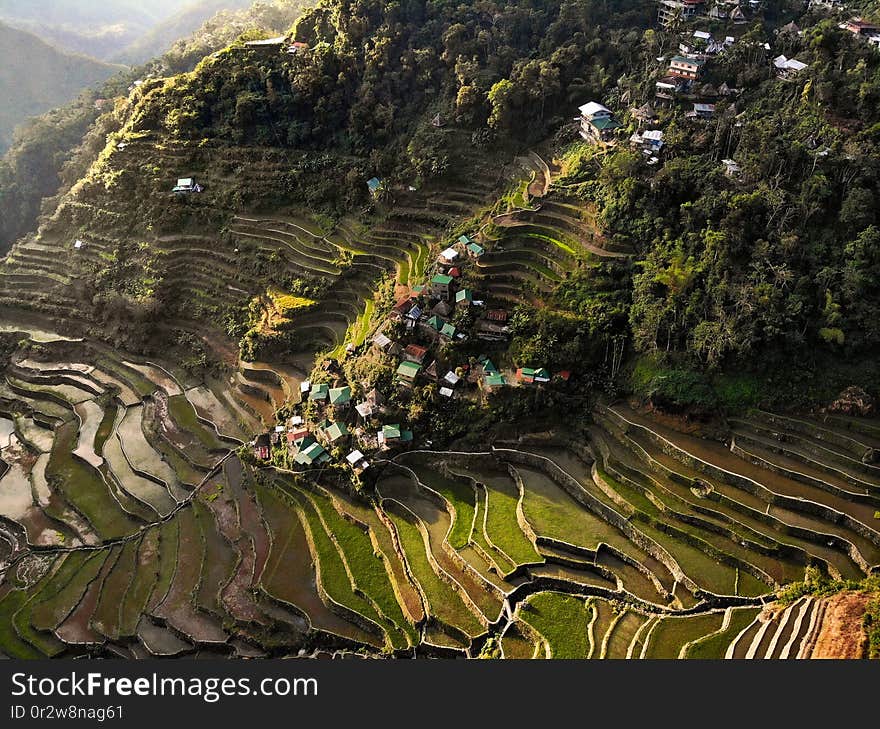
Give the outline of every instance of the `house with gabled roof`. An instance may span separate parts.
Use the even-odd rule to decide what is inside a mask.
[[[323,446],[316,442],[312,442],[299,450],[299,451],[294,457],[294,462],[300,465],[307,466],[320,465],[329,461],[331,456],[326,452]]]
[[[597,102],[591,101],[579,107],[580,117],[580,134],[582,138],[588,141],[608,143],[613,140],[615,130],[621,126],[608,108]]]
[[[450,292],[450,286],[454,280],[451,276],[444,274],[436,274],[431,280],[431,291],[433,295],[443,298],[448,299]]]
[[[455,296],[455,301],[456,305],[461,304],[470,305],[473,301],[473,292],[469,289],[465,288],[458,291]]]
[[[408,384],[414,383],[422,368],[421,365],[413,362],[403,361],[398,367],[396,373],[397,377]]]
[[[377,438],[379,445],[385,449],[395,445],[412,442],[413,438],[413,432],[403,428],[398,424],[386,424],[377,432]]]
[[[349,406],[352,398],[352,391],[350,386],[346,385],[341,387],[331,388],[328,393],[330,404],[335,408],[341,408]]]
[[[326,383],[321,383],[313,386],[309,395],[309,401],[314,401],[323,402],[327,400],[329,396],[329,385]]]
[[[335,444],[350,435],[350,432],[344,423],[334,422],[322,430],[323,434],[328,443]]]
[[[417,344],[409,344],[404,351],[404,356],[407,361],[419,364],[423,364],[429,350],[425,347]]]
[[[439,334],[443,337],[451,339],[451,338],[455,337],[456,331],[456,327],[449,322],[445,322],[442,327]]]
[[[479,259],[485,252],[484,248],[475,242],[471,242],[466,246],[469,257],[475,259]]]
[[[500,373],[494,372],[489,372],[484,375],[483,382],[485,388],[490,391],[507,385],[505,378]]]

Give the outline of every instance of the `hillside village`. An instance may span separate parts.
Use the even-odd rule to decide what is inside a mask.
[[[301,387],[301,400],[274,429],[255,438],[252,451],[257,461],[273,461],[299,470],[345,462],[356,477],[362,477],[373,459],[390,451],[430,445],[408,426],[400,403],[408,401],[414,388],[430,386],[435,403],[453,399],[482,400],[505,387],[542,387],[554,382],[564,386],[577,373],[568,368],[551,372],[542,362],[513,362],[500,369],[491,358],[503,352],[510,337],[508,302],[476,288],[485,282],[477,272],[482,257],[498,244],[482,232],[487,220],[481,220],[476,232],[437,242],[438,253],[422,282],[396,287],[394,304],[359,347],[350,344],[336,356],[388,362],[394,373],[393,391],[365,388],[358,382],[348,382],[336,357],[327,357]],[[732,50],[762,57],[778,78],[793,81],[809,64],[776,52],[802,33],[793,22],[779,29],[776,45],[743,38],[748,24],[763,12],[763,0],[711,4],[702,0],[658,0],[658,28],[679,38],[677,49],[655,58],[653,96],[616,112],[594,99],[577,108],[577,132],[582,140],[600,150],[626,145],[640,154],[646,167],[658,167],[668,151],[663,124],[676,114],[693,125],[693,132],[717,114],[737,115],[737,98],[744,91],[724,81],[712,83],[714,65]],[[543,161],[528,183],[531,209],[540,210],[545,193],[552,188],[551,168]],[[246,48],[290,54],[308,52],[308,44],[282,37],[246,42]],[[855,16],[840,23],[840,27],[880,49],[880,27]],[[375,176],[365,182],[369,193],[379,208],[389,198],[389,184]],[[733,184],[742,171],[737,160],[725,157],[718,164]],[[839,2],[814,2],[815,11],[841,15],[847,11]],[[442,128],[441,114],[435,115],[431,125]],[[178,180],[177,192],[194,180]]]

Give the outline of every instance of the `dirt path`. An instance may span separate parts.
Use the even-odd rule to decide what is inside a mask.
[[[856,659],[865,657],[866,636],[862,627],[862,619],[869,595],[859,593],[845,592],[827,598],[827,606],[818,637],[810,657],[814,659]]]

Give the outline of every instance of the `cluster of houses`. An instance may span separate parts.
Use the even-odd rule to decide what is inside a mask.
[[[880,50],[880,25],[866,21],[860,17],[854,17],[840,25],[840,28],[848,31],[859,38],[862,39],[875,48]]]
[[[681,23],[689,22],[702,18],[708,18],[712,20],[725,20],[740,25],[748,23],[763,6],[763,0],[717,0],[713,2],[706,0],[658,0],[658,21],[663,28],[670,29]]]
[[[310,48],[307,43],[296,41],[288,41],[287,36],[279,36],[271,38],[259,40],[245,41],[244,46],[251,49],[265,49],[274,51],[279,49],[290,55],[294,55]]]
[[[343,381],[342,374],[335,360],[324,361],[322,368],[332,379],[331,383],[313,383],[307,380],[301,383],[301,405],[309,404],[313,416],[307,421],[302,413],[295,414],[269,432],[259,434],[252,443],[254,458],[263,461],[270,459],[274,448],[287,448],[293,465],[304,468],[318,467],[333,461],[332,451],[337,448],[347,453],[344,460],[357,475],[370,468],[370,462],[364,454],[365,450],[386,449],[413,442],[412,431],[402,427],[399,423],[380,423],[384,411],[384,397],[375,389],[366,393],[360,401],[355,400],[352,386]]]

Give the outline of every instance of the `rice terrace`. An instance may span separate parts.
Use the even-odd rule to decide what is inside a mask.
[[[500,3],[493,20],[475,4],[361,2],[362,18],[344,20],[339,0],[321,0],[279,27],[250,28],[175,73],[159,59],[115,91],[68,157],[61,188],[0,262],[0,654],[7,657],[655,659],[864,658],[880,653],[880,424],[873,330],[857,302],[878,300],[867,279],[879,261],[874,167],[843,161],[858,144],[875,144],[877,112],[835,102],[832,74],[842,58],[880,79],[880,53],[814,11],[775,2],[745,3],[749,26],[730,15],[669,20],[655,2],[626,1],[606,18],[595,2]],[[786,104],[807,119],[795,131],[820,142],[780,144],[769,190],[758,144]],[[801,70],[740,49],[765,38],[810,63]],[[699,59],[701,80],[667,76],[674,59]],[[859,205],[828,190],[842,180],[862,191]],[[837,244],[848,255],[807,270]],[[801,200],[807,189],[822,175],[822,200]],[[810,254],[806,222],[825,236]],[[720,157],[737,154],[740,172],[726,173]],[[694,29],[719,41],[694,47]],[[780,31],[796,19],[808,36]],[[818,101],[798,74],[813,74]]]

